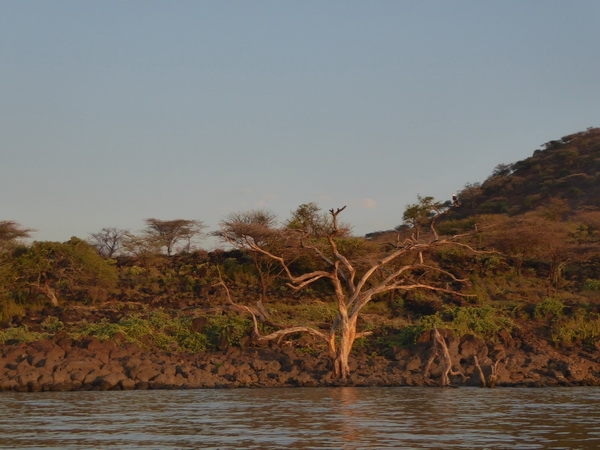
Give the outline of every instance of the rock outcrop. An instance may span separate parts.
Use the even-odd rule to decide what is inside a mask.
[[[332,379],[329,359],[300,352],[292,348],[231,348],[220,353],[181,354],[146,350],[131,344],[90,338],[75,340],[62,336],[29,344],[3,345],[0,349],[0,391],[61,391],[84,390],[175,389],[256,387],[352,385],[357,386],[422,386],[439,384],[443,370],[440,358],[432,358],[430,336],[424,335],[413,348],[392,348],[387,357],[361,354],[354,355],[351,360],[351,377],[344,382]],[[597,354],[565,354],[539,342],[528,343],[506,336],[500,343],[488,344],[472,336],[457,337],[446,330],[444,334],[455,374],[450,377],[452,385],[523,386],[600,385],[600,362]],[[426,365],[429,373],[425,378]]]

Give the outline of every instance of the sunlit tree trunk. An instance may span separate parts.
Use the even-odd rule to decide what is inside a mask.
[[[222,234],[228,242],[256,253],[278,263],[289,281],[288,286],[298,291],[319,280],[326,280],[332,285],[336,300],[337,316],[328,334],[306,325],[286,327],[263,336],[258,328],[257,311],[242,305],[237,308],[251,314],[254,321],[254,334],[261,340],[273,340],[299,332],[308,333],[325,341],[333,362],[333,376],[343,381],[347,379],[350,373],[349,361],[350,353],[356,338],[368,335],[369,331],[357,332],[357,320],[362,310],[375,296],[391,292],[421,289],[462,296],[475,296],[471,294],[462,294],[453,289],[440,286],[436,279],[441,277],[456,283],[466,283],[467,279],[461,279],[439,266],[424,263],[424,253],[446,245],[457,246],[476,252],[468,245],[455,242],[460,235],[441,240],[435,229],[435,221],[449,211],[440,212],[437,205],[429,198],[419,198],[423,211],[432,211],[429,240],[418,240],[414,237],[392,245],[392,250],[384,250],[376,260],[351,260],[338,249],[338,239],[346,235],[338,225],[337,217],[345,208],[331,209],[331,230],[319,241],[299,234],[300,243],[299,247],[303,252],[316,258],[321,267],[296,275],[289,266],[297,256],[289,256],[279,247],[280,253],[273,253],[256,238],[263,235],[271,238],[277,235],[283,240],[290,235],[285,230],[278,232],[269,229],[261,230],[254,227],[248,228],[244,221],[223,224]],[[439,355],[445,367],[443,382],[447,384],[448,373],[452,374],[452,366],[445,343],[439,335],[436,345],[441,346]],[[430,282],[423,276],[428,273],[437,275]]]
[[[334,361],[334,376],[345,381],[350,373],[349,362],[349,356],[354,342],[356,338],[356,330],[357,320],[356,316],[349,319],[347,315],[340,315],[339,332],[339,342],[337,346]]]
[[[58,306],[58,299],[54,290],[49,284],[47,280],[43,282],[45,283],[39,285],[39,288],[42,293],[47,297],[53,306]]]

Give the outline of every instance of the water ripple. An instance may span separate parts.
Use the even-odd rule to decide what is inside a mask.
[[[40,393],[0,393],[0,448],[59,449],[83,449],[115,447],[120,449],[255,448],[341,448],[348,449],[381,448],[411,449],[432,448],[504,449],[508,448],[531,449],[600,448],[600,388],[505,389],[365,388],[327,388],[98,392]]]

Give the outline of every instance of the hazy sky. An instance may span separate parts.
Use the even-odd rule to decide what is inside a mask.
[[[66,241],[72,236],[84,238],[106,226],[139,231],[147,218],[203,220],[211,232],[228,213],[262,207],[274,211],[283,222],[299,204],[315,201],[324,209],[349,205],[341,219],[353,225],[356,235],[400,225],[403,211],[420,193],[445,200],[468,182],[482,182],[498,163],[510,163],[528,157],[545,142],[600,125],[600,0],[541,0],[455,1],[443,0],[151,1],[57,1],[1,0],[0,11],[0,220],[13,220],[37,230],[34,239]]]

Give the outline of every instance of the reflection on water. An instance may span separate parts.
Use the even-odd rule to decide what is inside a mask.
[[[489,390],[474,388],[446,389],[426,388],[303,388],[173,391],[83,392],[55,393],[0,393],[0,448],[102,448],[113,447],[118,449],[255,448],[499,448],[535,449],[544,448],[600,448],[600,388],[504,389]]]

